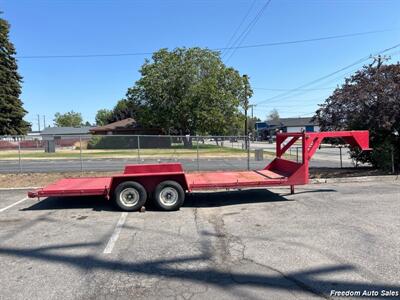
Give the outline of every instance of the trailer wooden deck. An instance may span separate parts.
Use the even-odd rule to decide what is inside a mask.
[[[228,172],[208,172],[190,173],[186,174],[186,179],[190,189],[191,190],[213,189],[218,188],[233,188],[256,187],[275,185],[284,184],[288,179],[286,176],[269,170],[262,170],[258,171],[250,171]]]

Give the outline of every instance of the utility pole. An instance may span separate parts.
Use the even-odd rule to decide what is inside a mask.
[[[247,106],[250,108],[251,108],[251,118],[254,118],[253,112],[253,108],[257,105],[256,104],[252,104]]]
[[[244,102],[243,104],[245,112],[245,148],[247,151],[247,170],[250,170],[250,141],[248,133],[248,119],[247,112],[249,107],[248,90],[248,77],[247,75],[243,75],[244,89]]]
[[[40,120],[40,116],[41,115],[37,114],[38,128],[39,133],[41,131]]]
[[[46,126],[46,119],[44,114],[43,116],[43,127],[45,130]]]
[[[244,87],[244,101],[243,105],[245,114],[245,122],[244,126],[245,132],[245,149],[249,148],[248,147],[248,120],[247,113],[249,106],[247,94],[248,93],[247,89],[247,85],[248,79],[247,75],[244,75],[242,76],[245,84]]]
[[[370,67],[376,63],[377,63],[377,69],[379,69],[382,64],[386,61],[390,60],[392,58],[389,56],[384,55],[382,56],[383,55],[372,56],[372,55],[369,57],[373,59],[373,61],[370,65]]]

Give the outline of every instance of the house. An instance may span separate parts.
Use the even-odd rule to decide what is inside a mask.
[[[280,122],[283,126],[283,131],[286,132],[299,132],[303,131],[308,132],[317,132],[319,131],[319,127],[315,121],[313,123],[312,118],[313,117],[304,117],[302,118],[284,118],[280,119]]]
[[[306,117],[300,118],[281,118],[278,120],[267,121],[261,122],[256,122],[255,127],[257,133],[257,137],[262,140],[269,139],[274,136],[276,132],[280,131],[285,132],[300,132],[304,131],[309,132],[317,132],[321,129],[316,122],[312,121],[312,117]]]
[[[93,149],[127,149],[150,148],[171,148],[171,139],[162,135],[162,130],[157,128],[145,128],[141,126],[132,118],[128,118],[123,120],[118,121],[102,126],[95,127],[90,129],[90,133],[93,135],[102,135],[103,137],[95,139],[95,136],[87,146]]]
[[[133,118],[129,118],[118,121],[102,126],[90,128],[90,133],[94,135],[157,135],[162,134],[161,129],[149,128],[144,128],[139,125]]]

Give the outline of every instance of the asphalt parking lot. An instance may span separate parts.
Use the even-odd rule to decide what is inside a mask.
[[[0,263],[1,299],[211,299],[270,299],[329,298],[331,291],[364,290],[392,290],[400,293],[400,184],[398,180],[389,182],[364,183],[316,184],[296,188],[296,194],[288,195],[288,188],[195,194],[188,197],[185,205],[180,211],[168,213],[149,209],[144,213],[124,213],[116,210],[112,204],[99,198],[47,198],[40,201],[30,199],[24,200],[25,190],[0,191]]]

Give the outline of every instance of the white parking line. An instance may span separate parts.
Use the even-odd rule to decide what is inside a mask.
[[[104,254],[108,254],[111,253],[117,240],[118,240],[119,235],[126,220],[128,214],[127,212],[123,212],[120,217],[112,235],[111,236],[103,252]]]
[[[28,199],[28,197],[26,197],[6,207],[0,209],[0,213],[3,212],[8,209]]]

